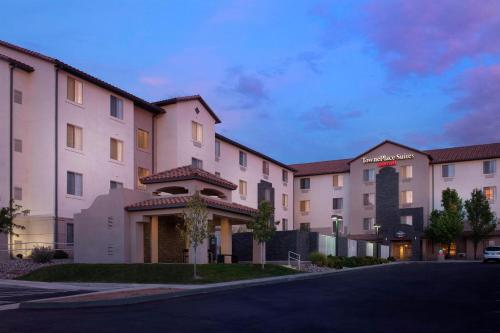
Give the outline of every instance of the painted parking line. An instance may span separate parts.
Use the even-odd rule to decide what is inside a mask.
[[[0,289],[0,310],[5,310],[13,308],[17,308],[19,303],[33,300],[56,297],[67,296],[86,293],[90,291],[74,290],[69,291],[67,290],[45,289],[35,288],[30,288],[15,286],[2,286]]]

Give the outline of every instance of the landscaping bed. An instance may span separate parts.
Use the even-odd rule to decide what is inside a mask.
[[[354,267],[383,264],[391,262],[389,260],[381,258],[369,257],[347,257],[327,256],[321,253],[317,252],[310,253],[310,259],[311,263],[317,266],[322,267],[327,267],[337,269],[341,269],[345,267]]]
[[[244,264],[210,264],[198,265],[197,269],[200,279],[193,280],[193,265],[187,264],[66,264],[54,266],[43,267],[16,279],[22,280],[52,282],[99,282],[122,283],[152,283],[156,284],[171,283],[189,284],[194,283],[211,283],[286,275],[298,273],[295,270],[277,265],[267,264],[263,271],[260,265]]]
[[[37,263],[30,259],[13,259],[5,262],[0,262],[0,279],[12,279],[29,273],[32,271],[39,269],[43,267],[52,266],[62,264],[67,264],[72,262],[72,259],[62,259],[52,260],[51,262],[43,263]]]

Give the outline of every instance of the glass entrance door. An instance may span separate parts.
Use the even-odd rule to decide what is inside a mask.
[[[409,260],[412,256],[412,245],[410,241],[393,241],[391,244],[391,249],[392,255],[395,259],[400,260]]]

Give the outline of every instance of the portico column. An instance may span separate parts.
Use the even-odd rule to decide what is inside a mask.
[[[232,247],[232,227],[228,218],[222,218],[220,223],[221,227],[221,254],[224,255],[224,263],[231,263]]]
[[[158,216],[151,216],[151,231],[150,235],[151,255],[151,263],[158,263]]]

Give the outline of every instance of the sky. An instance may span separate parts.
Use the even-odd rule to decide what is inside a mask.
[[[500,0],[343,1],[248,0],[228,1],[101,1],[17,1],[3,2],[0,14],[0,39],[52,56],[149,101],[178,96],[201,94],[223,122],[215,129],[220,133],[285,163],[296,163],[354,157],[387,138],[420,149],[429,149],[500,141]]]

